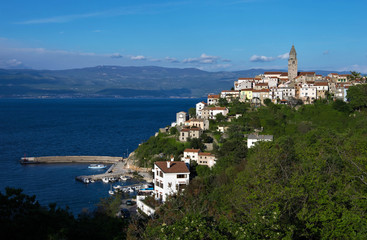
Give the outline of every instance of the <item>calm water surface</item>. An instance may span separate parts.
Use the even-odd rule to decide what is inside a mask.
[[[28,194],[37,196],[37,200],[44,205],[54,202],[63,207],[69,206],[72,212],[77,214],[84,208],[93,209],[100,199],[108,196],[109,185],[99,182],[87,185],[74,180],[75,176],[89,174],[100,173],[104,170],[91,170],[84,164],[29,165],[23,166],[19,164],[19,159],[26,154],[26,156],[88,155],[115,156],[124,156],[137,148],[138,144],[146,140],[162,127],[168,125],[175,120],[175,113],[182,110],[186,111],[203,99],[103,99],[77,100],[73,99],[53,100],[19,100],[8,100],[0,99],[0,192],[7,186],[21,188]]]

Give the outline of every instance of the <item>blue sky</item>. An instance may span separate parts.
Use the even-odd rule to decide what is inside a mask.
[[[91,0],[65,0],[39,1],[13,0],[0,2],[0,68],[63,69],[89,67],[100,65],[141,66],[159,66],[184,68],[193,67],[210,71],[229,71],[256,68],[266,68],[287,69],[287,55],[293,43],[298,54],[299,70],[325,70],[344,71],[355,70],[367,73],[367,20],[366,13],[367,1],[363,0],[292,0],[190,0],[184,1],[107,0],[103,1]]]

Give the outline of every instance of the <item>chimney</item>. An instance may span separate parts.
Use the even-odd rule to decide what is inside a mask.
[[[171,161],[167,161],[167,168],[170,168],[171,163],[169,162]]]

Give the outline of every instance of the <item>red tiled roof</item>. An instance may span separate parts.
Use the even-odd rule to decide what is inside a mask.
[[[185,149],[184,152],[196,152],[198,153],[202,150],[198,149]]]
[[[256,86],[268,86],[268,83],[257,83]]]
[[[167,168],[167,161],[158,161],[154,164],[159,168],[165,173],[188,173],[190,172],[185,163],[185,162],[172,161],[168,161],[170,162],[170,166],[171,167]]]
[[[229,93],[239,93],[239,91],[237,90],[223,90],[222,93],[224,92]]]
[[[299,74],[300,76],[309,75],[315,75],[315,72],[300,72]]]
[[[210,108],[208,109],[210,110],[226,110],[226,107],[212,107]]]
[[[262,89],[260,90],[253,90],[253,92],[269,92],[269,89]]]
[[[314,85],[317,86],[328,86],[328,82],[315,82]]]
[[[215,156],[210,153],[205,152],[201,152],[200,151],[199,156]]]
[[[208,95],[208,98],[219,98],[219,95]]]

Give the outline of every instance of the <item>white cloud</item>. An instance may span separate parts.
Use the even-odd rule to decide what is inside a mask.
[[[110,9],[103,11],[87,13],[66,15],[60,16],[55,16],[47,18],[32,19],[18,22],[14,24],[27,24],[25,25],[34,24],[60,23],[70,22],[75,20],[88,18],[99,17],[110,17],[126,15],[130,15],[156,13],[162,11],[162,8],[166,10],[170,8],[175,8],[186,3],[184,2],[169,2],[165,3],[142,4],[130,7],[125,7]]]
[[[22,62],[22,61],[15,59],[7,59],[9,60],[4,60],[0,61],[0,68],[14,69],[19,68],[23,68],[25,67],[23,63]]]
[[[131,56],[130,59],[133,60],[144,60],[148,59],[144,56],[140,55],[136,56]]]
[[[204,53],[199,57],[197,58],[187,58],[183,60],[183,63],[195,63],[210,64],[217,63],[218,59],[220,59],[220,57],[216,56],[211,56]]]
[[[323,55],[328,55],[330,52],[331,51],[327,50],[323,52]]]
[[[268,62],[276,60],[276,58],[272,57],[262,56],[254,55],[250,57],[250,61],[253,62]]]
[[[81,14],[68,15],[62,16],[58,16],[47,18],[35,19],[18,22],[15,24],[25,24],[27,25],[32,24],[36,24],[55,23],[63,23],[72,21],[78,19],[88,18],[102,15],[105,12],[97,12],[93,13]]]
[[[289,57],[289,53],[285,53],[280,55],[279,55],[276,57],[272,57],[264,56],[254,55],[250,57],[250,61],[253,62],[269,62],[274,61],[280,59],[288,59]]]
[[[278,58],[279,59],[288,59],[289,57],[289,53],[283,53],[285,54],[278,55],[277,59]]]

